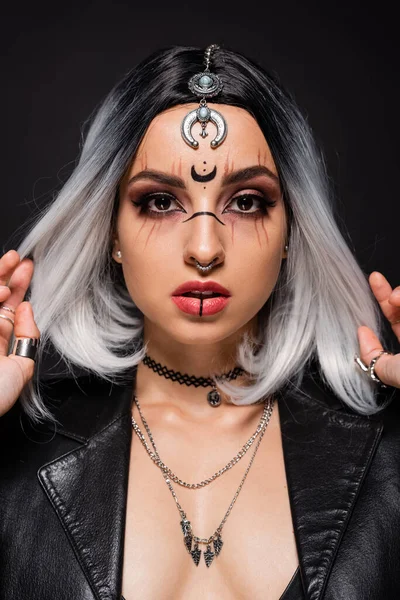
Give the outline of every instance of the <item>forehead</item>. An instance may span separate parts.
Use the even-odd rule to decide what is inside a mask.
[[[199,143],[199,148],[195,150],[184,141],[181,134],[181,125],[182,121],[189,111],[198,108],[198,103],[190,103],[171,108],[157,115],[150,124],[140,145],[131,170],[132,175],[144,167],[152,168],[173,169],[177,162],[183,165],[205,160],[209,164],[225,164],[229,170],[235,168],[256,164],[263,164],[276,174],[276,168],[268,145],[261,130],[253,117],[245,109],[222,104],[207,103],[207,105],[221,113],[227,123],[227,136],[223,143],[215,149],[210,147],[210,142],[216,134],[216,127],[209,121],[206,129],[208,136],[204,139],[200,136],[201,128],[200,123],[194,123],[192,130],[192,134]]]

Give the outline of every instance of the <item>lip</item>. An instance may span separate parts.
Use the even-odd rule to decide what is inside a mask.
[[[216,282],[214,281],[188,281],[179,286],[172,294],[172,296],[180,296],[185,293],[198,291],[200,292],[209,291],[220,294],[227,297],[231,297],[231,293],[225,288]]]
[[[201,317],[210,316],[215,314],[223,310],[227,306],[230,301],[229,297],[221,296],[206,299],[201,302],[199,298],[195,298],[183,296],[173,296],[172,300],[181,311],[185,313]]]

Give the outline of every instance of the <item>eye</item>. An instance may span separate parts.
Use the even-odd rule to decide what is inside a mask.
[[[171,215],[178,212],[187,213],[173,195],[167,192],[152,192],[142,196],[136,201],[131,200],[133,204],[140,209],[140,214],[148,215],[155,218],[162,218],[167,215]],[[263,195],[249,192],[250,193],[243,193],[235,197],[230,201],[228,206],[237,205],[237,210],[229,210],[226,208],[223,213],[230,213],[244,217],[253,217],[268,214],[270,208],[275,206],[276,202]]]
[[[276,201],[272,201],[267,197],[257,194],[251,193],[244,193],[232,199],[228,206],[234,205],[235,203],[239,210],[229,210],[225,209],[222,213],[230,213],[239,214],[240,216],[249,217],[256,215],[266,215],[269,211],[268,209],[273,207],[276,205]]]
[[[154,193],[147,194],[139,198],[138,201],[132,201],[134,205],[140,208],[140,214],[148,214],[156,217],[178,212],[187,212],[181,208],[179,209],[169,210],[174,203],[178,205],[177,201],[172,194],[164,192],[152,192]]]

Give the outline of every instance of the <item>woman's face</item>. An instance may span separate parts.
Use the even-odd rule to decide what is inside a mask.
[[[219,111],[227,122],[228,132],[225,141],[215,150],[209,146],[216,132],[211,122],[207,126],[208,138],[200,138],[201,124],[195,123],[192,133],[200,146],[195,150],[186,144],[181,135],[181,123],[188,111],[197,108],[198,104],[179,105],[158,115],[151,123],[132,163],[121,183],[113,258],[121,263],[127,287],[134,302],[144,315],[145,331],[158,332],[173,341],[185,344],[211,343],[234,340],[246,330],[256,330],[257,314],[269,297],[275,285],[285,253],[286,233],[285,209],[276,169],[267,143],[255,120],[243,109],[226,105],[208,104]],[[177,287],[188,281],[217,282],[230,292],[228,300],[193,299],[172,298]],[[215,266],[207,275],[197,271],[196,261],[206,266],[215,259]],[[121,259],[115,253],[121,250]]]

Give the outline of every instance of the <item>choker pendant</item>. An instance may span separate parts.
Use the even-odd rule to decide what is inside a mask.
[[[207,399],[210,406],[217,407],[221,404],[221,396],[213,379],[202,377],[194,377],[196,376],[181,373],[168,368],[154,361],[147,353],[143,359],[143,364],[150,368],[159,375],[183,385],[199,387],[210,387],[214,388],[207,394]],[[244,370],[240,367],[236,367],[225,374],[215,376],[219,379],[233,380],[244,373]]]
[[[218,407],[221,403],[221,398],[220,394],[214,384],[214,389],[207,394],[207,399],[209,404],[214,407]]]

